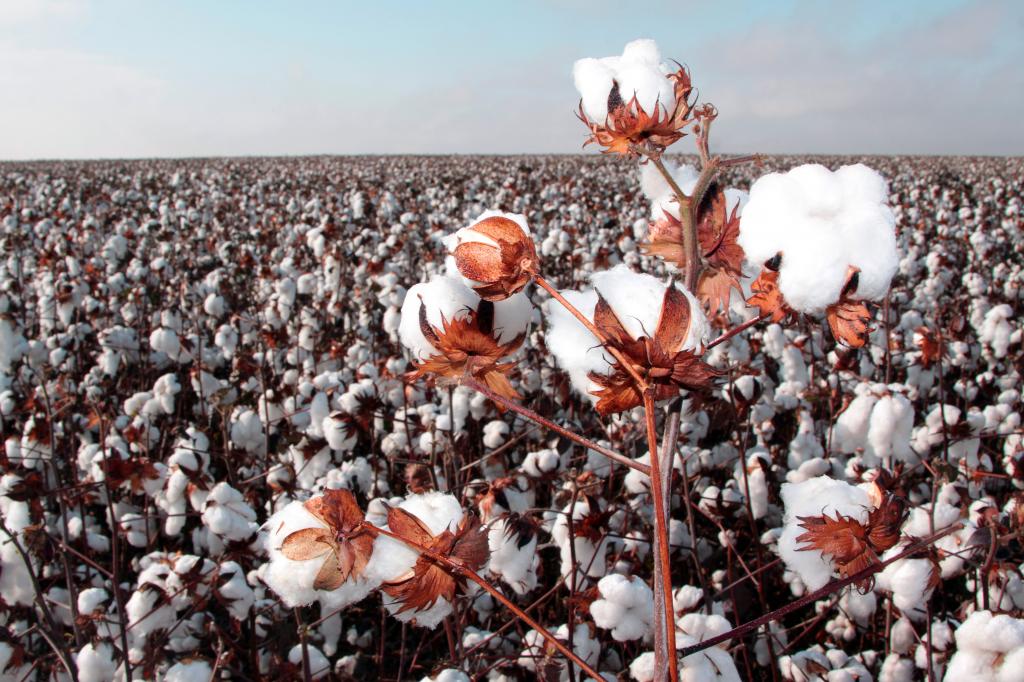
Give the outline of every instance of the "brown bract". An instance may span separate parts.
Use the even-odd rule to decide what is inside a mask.
[[[941,335],[938,331],[934,331],[925,326],[920,326],[915,330],[914,337],[914,342],[920,351],[918,362],[923,368],[929,368],[944,357],[945,352],[944,345]]]
[[[739,202],[728,212],[726,195],[721,188],[716,186],[701,205],[698,221],[698,239],[704,259],[709,266],[722,270],[737,278],[741,276],[745,254],[738,242],[740,231]]]
[[[869,324],[871,317],[864,301],[854,299],[859,279],[859,270],[851,265],[848,271],[847,278],[838,301],[826,309],[826,317],[833,336],[837,341],[851,348],[860,348],[864,346],[872,329]]]
[[[493,327],[493,303],[483,299],[476,310],[461,318],[457,318],[450,321],[442,317],[442,326],[439,330],[427,321],[425,305],[420,305],[419,320],[422,333],[439,353],[417,364],[415,370],[406,375],[407,380],[413,381],[429,374],[455,383],[469,375],[485,384],[497,394],[516,400],[518,396],[507,378],[515,363],[499,363],[502,358],[514,352],[522,343],[525,338],[525,333],[519,335],[506,344],[500,344],[495,337]]]
[[[816,550],[830,556],[839,574],[845,578],[859,572],[878,560],[868,541],[868,530],[854,518],[837,513],[835,519],[825,514],[820,516],[798,517],[800,527],[807,531],[797,537],[797,542],[806,543],[805,547],[799,547],[800,551]],[[862,591],[868,590],[873,583],[873,577],[856,583]]]
[[[690,300],[680,290],[673,286],[665,291],[658,325],[653,335],[634,339],[625,328],[606,300],[599,293],[594,315],[594,324],[611,346],[617,349],[648,383],[654,392],[655,401],[676,397],[681,388],[696,390],[708,388],[720,373],[705,363],[691,351],[679,350],[687,338],[691,322]],[[590,373],[589,378],[600,387],[593,393],[599,399],[595,409],[603,416],[631,409],[643,403],[643,396],[629,372],[616,359],[609,374]]]
[[[475,515],[465,515],[456,531],[446,530],[435,536],[427,526],[418,517],[400,508],[390,508],[388,512],[388,525],[392,533],[408,541],[415,547],[424,548],[447,558],[457,565],[473,571],[479,570],[489,558],[489,551],[486,532]],[[429,609],[441,598],[451,602],[463,579],[452,574],[447,566],[421,553],[412,569],[397,579],[384,583],[382,590],[402,604],[398,612]]]
[[[482,298],[489,301],[501,301],[520,291],[528,284],[538,267],[538,258],[534,243],[513,220],[498,216],[485,219],[468,228],[492,240],[497,245],[475,241],[463,241],[452,252],[458,269],[463,276],[478,283],[473,289]]]
[[[288,534],[281,546],[281,551],[289,560],[302,561],[324,557],[323,563],[314,581],[313,588],[323,590],[335,590],[349,579],[358,579],[364,572],[373,548],[373,536],[363,529],[364,515],[351,492],[347,490],[326,490],[322,496],[310,499],[304,505],[309,512],[328,527],[324,528],[307,528]]]
[[[905,499],[887,491],[883,491],[881,503],[869,513],[867,524],[863,524],[854,518],[837,513],[835,519],[825,514],[820,516],[798,517],[801,526],[806,532],[797,537],[797,542],[806,543],[799,551],[816,550],[832,557],[836,569],[843,578],[848,577],[879,561],[878,555],[896,545],[901,538],[901,528],[908,514]],[[870,589],[874,581],[873,576],[857,582],[857,586],[862,592]]]
[[[794,314],[787,304],[778,286],[779,272],[766,267],[762,269],[758,277],[751,285],[752,294],[746,301],[748,306],[757,307],[760,315],[769,315],[772,322],[778,323],[788,319]]]
[[[623,97],[617,82],[613,82],[608,98],[608,115],[603,124],[591,121],[584,113],[581,100],[577,116],[592,132],[583,146],[594,142],[604,147],[603,153],[616,153],[626,155],[638,155],[633,146],[647,144],[662,150],[684,136],[682,129],[690,123],[691,104],[689,100],[692,89],[689,73],[681,66],[678,71],[668,76],[674,83],[675,106],[670,113],[665,106],[657,102],[654,112],[645,112],[634,95],[626,101]]]

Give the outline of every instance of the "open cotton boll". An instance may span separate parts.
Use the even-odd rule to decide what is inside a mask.
[[[675,105],[674,84],[666,75],[670,70],[662,61],[656,42],[649,39],[639,39],[626,44],[622,55],[599,59],[587,58],[579,60],[574,64],[573,73],[575,87],[581,96],[584,113],[592,121],[600,125],[604,123],[609,113],[607,107],[610,92],[617,82],[622,102],[627,103],[635,96],[639,105],[646,113],[653,115],[657,109],[671,112]]]
[[[329,592],[314,589],[313,585],[323,563],[323,557],[299,561],[290,559],[282,553],[281,546],[284,540],[294,532],[308,528],[327,528],[322,522],[309,512],[302,501],[293,501],[277,512],[264,524],[263,547],[268,555],[268,562],[262,566],[262,579],[280,598],[287,607],[305,606],[321,598],[328,598],[335,609],[343,607],[361,600],[380,584],[380,580],[371,576],[369,568],[360,578],[347,580],[337,589]],[[372,565],[376,555],[371,555],[370,565]]]
[[[916,622],[921,622],[927,618],[926,605],[934,589],[930,584],[934,567],[929,559],[902,559],[886,566],[882,571],[876,574],[876,588],[892,591],[893,605],[900,609],[903,615]],[[899,553],[901,548],[897,547],[886,552],[881,558],[885,560]]]
[[[612,574],[602,578],[598,583],[598,588],[601,598],[591,603],[590,612],[596,625],[600,628],[611,630],[612,637],[617,641],[624,642],[643,638],[649,635],[651,631],[654,605],[652,591],[643,581],[635,577],[618,574]]]
[[[435,536],[447,530],[455,531],[463,517],[464,513],[458,499],[451,495],[435,491],[409,495],[397,506],[414,515],[427,526]],[[367,567],[367,578],[378,584],[398,579],[412,569],[419,556],[418,552],[399,540],[382,535],[375,538],[372,558]],[[402,622],[412,622],[420,627],[433,628],[452,612],[452,606],[446,599],[440,598],[426,610],[409,610],[399,613],[403,604],[382,593],[383,604],[390,614]]]
[[[804,551],[797,549],[805,545],[796,539],[805,532],[800,526],[799,517],[827,515],[835,519],[837,513],[853,518],[861,523],[866,523],[872,505],[868,494],[859,487],[824,476],[796,483],[784,483],[780,489],[785,510],[783,531],[778,544],[780,555],[788,569],[796,573],[809,590],[815,590],[825,585],[834,575],[832,562],[819,550],[811,549]]]
[[[886,460],[904,461],[912,464],[916,463],[917,458],[910,446],[915,413],[912,404],[904,395],[894,393],[880,397],[871,411],[870,424],[867,435],[867,442],[874,457],[871,461],[865,460],[866,466],[875,466]]]
[[[320,679],[328,675],[331,671],[331,665],[329,660],[319,648],[308,643],[305,648],[305,654],[301,644],[297,644],[289,651],[288,658],[289,662],[301,669],[303,668],[303,662],[304,654],[308,661],[310,676],[311,679]]]
[[[653,335],[657,328],[667,286],[657,278],[645,273],[636,273],[624,264],[607,270],[594,273],[590,278],[594,287],[612,308],[627,331],[635,338]],[[686,297],[690,304],[690,330],[680,347],[666,350],[673,351],[702,349],[707,341],[709,326],[701,305],[691,293],[682,287],[677,287]]]
[[[771,173],[757,180],[751,188],[749,200],[744,208],[738,241],[750,263],[757,267],[781,252],[778,285],[788,304],[798,312],[817,313],[838,300],[850,266],[860,270],[855,298],[876,301],[885,295],[899,264],[894,230],[895,218],[889,206],[885,180],[876,172],[860,164],[842,167],[834,173],[819,164],[806,164],[785,173]]]
[[[420,306],[425,305],[427,323],[438,329],[443,329],[443,320],[463,319],[478,308],[482,300],[460,280],[446,276],[438,276],[428,282],[414,285],[407,293],[403,304],[398,332],[401,341],[417,360],[425,360],[439,352],[423,334],[420,325]],[[521,292],[494,304],[493,326],[495,339],[501,344],[508,343],[527,330],[533,313],[532,305],[525,293]]]
[[[105,682],[115,679],[117,668],[116,659],[112,646],[106,642],[99,642],[95,644],[87,643],[76,653],[76,663],[78,667],[78,682]],[[4,668],[0,668],[0,670],[11,671]],[[10,679],[21,679],[16,676]]]
[[[520,547],[520,539],[518,535],[508,533],[507,518],[501,517],[494,521],[488,529],[488,543],[490,551],[489,570],[498,576],[518,594],[523,595],[534,589],[538,583],[536,571],[539,565],[539,558],[536,551],[537,545],[536,534]]]
[[[416,284],[407,291],[401,310],[401,319],[398,332],[402,344],[410,350],[416,359],[423,360],[437,354],[438,350],[431,344],[423,334],[420,325],[420,306],[426,305],[426,318],[429,324],[437,328],[442,328],[442,319],[450,321],[464,318],[477,308],[480,300],[477,295],[460,281],[452,277],[438,276],[427,282]]]
[[[211,532],[227,540],[236,541],[243,541],[250,537],[259,527],[255,522],[256,514],[246,501],[240,492],[224,481],[216,485],[206,499],[202,515],[203,524],[208,527]]]
[[[944,679],[948,681],[969,680],[973,682],[1008,682],[1024,680],[1024,621],[1005,614],[994,615],[989,611],[978,611],[970,615],[957,629],[955,635],[957,651],[951,659]]]

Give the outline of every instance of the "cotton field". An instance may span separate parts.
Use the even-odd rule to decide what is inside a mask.
[[[682,218],[671,187],[650,163],[602,156],[245,159],[0,164],[0,424],[3,446],[0,485],[0,678],[14,680],[406,679],[481,680],[657,679],[654,638],[672,613],[680,680],[1024,680],[1024,446],[1021,412],[1024,164],[1018,158],[770,157],[721,169],[722,212],[737,215],[739,258],[706,261],[736,280],[712,290],[678,288],[671,232]],[[678,428],[656,489],[644,414],[650,399],[658,433]],[[588,94],[608,66],[595,60],[576,73],[586,118],[608,116],[607,98]],[[699,183],[700,158],[667,155],[662,165],[686,193]],[[663,501],[670,573],[658,573],[656,526]],[[628,383],[646,351],[650,395]],[[614,63],[616,77],[645,78],[625,56]],[[671,357],[667,385],[651,349]],[[688,320],[681,332],[664,323],[671,309]],[[694,654],[683,650],[720,635],[723,640]]]

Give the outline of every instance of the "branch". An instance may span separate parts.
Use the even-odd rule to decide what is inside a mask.
[[[945,536],[962,529],[962,524],[954,524],[912,545],[902,552],[886,560],[868,567],[843,579],[835,580],[816,590],[807,594],[779,609],[772,611],[720,635],[679,650],[679,657],[684,658],[726,641],[741,637],[763,625],[782,618],[806,605],[837,592],[845,587],[870,577],[892,563],[912,555]]]
[[[524,406],[493,391],[488,387],[468,375],[461,380],[462,384],[479,392],[500,405],[572,441],[624,465],[645,474],[650,475],[650,467],[600,445],[561,426]]]
[[[527,625],[536,631],[562,654],[597,682],[605,682],[604,678],[592,667],[566,646],[545,628],[468,566],[453,561],[448,557],[418,543],[389,531],[364,522],[362,527],[372,534],[383,535],[402,542],[442,566],[454,575],[468,579],[477,584]]]
[[[659,679],[667,667],[668,679],[674,682],[678,681],[678,660],[674,653],[676,648],[674,606],[672,595],[672,587],[667,514],[669,510],[665,500],[658,448],[655,419],[655,407],[652,391],[648,390],[643,394],[646,429],[651,465],[650,486],[652,492],[654,511],[655,541],[654,574],[653,578],[655,605],[662,607],[660,612],[655,614],[655,626],[654,638],[655,668]],[[667,462],[668,470],[672,468],[672,457],[670,452]]]

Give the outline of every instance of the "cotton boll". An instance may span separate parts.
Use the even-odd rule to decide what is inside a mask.
[[[635,338],[649,336],[655,333],[661,314],[666,285],[651,275],[633,272],[628,266],[620,265],[612,269],[595,273],[591,278],[594,287],[612,308],[627,331]],[[701,306],[689,291],[680,289],[686,296],[690,304],[691,318],[689,332],[680,347],[666,350],[672,351],[701,349],[706,344],[709,328]]]
[[[669,69],[662,62],[656,43],[648,39],[639,39],[626,45],[622,55],[599,59],[587,58],[576,61],[573,70],[574,84],[581,96],[584,113],[594,124],[603,125],[609,113],[607,106],[610,92],[617,82],[621,98],[626,104],[635,96],[640,107],[650,115],[655,115],[656,106],[671,112],[675,105],[674,84],[667,76]]]
[[[892,563],[876,575],[877,588],[892,591],[893,604],[907,617],[916,622],[924,620],[926,616],[926,605],[934,588],[931,584],[933,566],[929,559],[904,559]],[[899,552],[897,547],[883,555],[883,560]]]
[[[438,329],[442,328],[442,320],[450,321],[464,318],[477,308],[480,298],[460,281],[450,277],[436,277],[428,282],[416,284],[407,291],[402,307],[401,320],[398,332],[403,345],[419,360],[425,360],[439,352],[423,334],[420,325],[420,307],[425,305],[425,315],[428,323]]]
[[[875,466],[881,462],[894,460],[915,463],[917,458],[910,446],[914,417],[914,409],[909,400],[901,394],[894,393],[880,397],[871,411],[870,424],[867,435],[867,443],[875,457],[871,460],[864,459],[867,466]]]
[[[313,679],[320,679],[328,675],[331,671],[331,663],[319,648],[308,643],[305,648],[305,656],[308,661],[310,676]],[[301,669],[305,666],[303,662],[304,654],[302,644],[297,644],[289,651],[288,658],[289,662]]]
[[[361,600],[380,584],[380,580],[372,575],[369,569],[358,579],[351,579],[345,582],[336,590],[329,592],[313,589],[314,581],[323,563],[323,557],[300,561],[291,560],[281,552],[281,544],[292,533],[308,528],[326,528],[325,524],[311,514],[302,502],[295,501],[290,503],[272,516],[263,526],[265,533],[261,535],[263,548],[268,553],[268,562],[262,566],[262,579],[280,598],[287,607],[304,606],[328,595],[335,608],[340,608]],[[371,557],[371,564],[376,557],[374,553]]]
[[[456,497],[439,492],[408,495],[398,506],[419,518],[435,536],[447,530],[455,531],[462,519],[464,512]],[[373,556],[367,567],[367,578],[378,584],[395,580],[413,568],[419,555],[415,550],[399,540],[382,535],[375,538]],[[403,605],[385,594],[383,598],[383,604],[390,614],[402,622],[412,622],[420,627],[433,628],[452,612],[452,605],[442,597],[426,610],[408,610],[398,613]]]
[[[209,528],[211,532],[227,540],[234,541],[243,541],[250,537],[259,527],[255,522],[256,514],[245,501],[241,493],[225,482],[221,482],[215,486],[206,500],[202,516],[203,523]]]
[[[537,584],[537,569],[539,565],[539,558],[537,554],[537,538],[535,534],[522,544],[518,534],[509,534],[508,519],[503,517],[492,522],[488,531],[488,543],[490,551],[489,570],[498,576],[518,594],[523,595],[533,590]]]
[[[1008,682],[1022,679],[1024,653],[1024,621],[1005,614],[994,615],[988,611],[978,611],[970,615],[957,629],[955,635],[957,651],[950,661],[945,679],[951,682],[957,680],[977,680],[981,682]]]
[[[859,269],[856,299],[877,300],[885,295],[898,265],[894,228],[895,219],[886,202],[885,181],[874,171],[862,165],[844,166],[834,173],[817,164],[806,164],[785,173],[771,173],[757,180],[751,188],[749,201],[744,208],[738,241],[750,262],[757,267],[777,254],[782,253],[778,282],[780,290],[789,305],[799,312],[816,313],[837,301],[850,268]]]
[[[104,641],[96,644],[87,643],[76,654],[76,662],[78,669],[78,678],[80,682],[106,682],[114,679],[117,671],[116,658],[112,646]],[[20,679],[16,677],[11,679]]]
[[[598,583],[598,588],[601,598],[591,603],[590,611],[597,627],[611,630],[612,637],[617,641],[628,641],[645,638],[650,632],[652,625],[651,621],[654,605],[652,591],[641,579],[616,574],[603,577]]]
[[[872,505],[866,492],[858,487],[823,476],[798,483],[786,483],[782,485],[781,494],[785,510],[784,529],[779,541],[779,553],[788,569],[797,573],[808,589],[814,590],[823,586],[832,578],[834,571],[831,561],[818,550],[798,550],[805,544],[796,540],[804,532],[797,517],[827,515],[834,518],[839,513],[852,518],[865,525]]]

